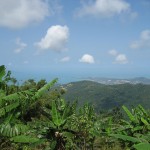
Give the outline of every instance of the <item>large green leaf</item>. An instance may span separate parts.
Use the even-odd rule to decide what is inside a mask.
[[[55,101],[52,101],[52,111],[51,109],[52,120],[55,125],[59,127],[61,124],[61,119],[60,114],[57,109]]]
[[[4,116],[6,113],[10,112],[14,109],[16,109],[19,105],[19,103],[17,102],[14,103],[9,105],[2,108],[0,108],[0,117]]]
[[[35,89],[30,89],[32,90],[28,90],[15,93],[8,95],[2,98],[2,103],[6,105],[7,103],[11,104],[9,103],[13,103],[17,101],[18,103],[18,101],[22,102],[20,101],[24,102],[26,98],[27,99],[30,99],[31,101],[31,99],[35,94],[36,90],[35,92]]]
[[[134,116],[133,114],[132,116],[132,114],[126,106],[122,106],[122,107],[128,116],[129,118],[132,122],[136,122],[137,121]]]
[[[138,108],[142,111],[145,116],[149,116],[148,115],[145,109],[140,105],[138,105]]]
[[[139,143],[141,144],[137,144],[133,146],[136,150],[150,150],[150,143]]]
[[[22,124],[18,124],[12,125],[9,123],[8,124],[4,124],[0,126],[0,135],[4,136],[5,137],[11,137],[16,136],[22,134],[23,134],[29,130],[29,127],[26,125]]]
[[[50,89],[58,80],[57,78],[53,80],[49,83],[45,85],[40,89],[38,91],[35,96],[37,98],[41,97],[43,93]]]
[[[150,126],[150,125],[147,121],[147,120],[142,117],[141,116],[141,121],[145,124],[143,125],[149,126]]]
[[[13,137],[10,139],[14,142],[19,143],[35,143],[39,141],[40,139],[37,138],[24,135],[20,135],[20,136]]]
[[[28,105],[34,103],[44,92],[45,91],[49,89],[57,80],[56,78],[55,80],[54,80],[51,82],[47,84],[43,87],[37,91],[34,89],[32,89],[28,90],[15,93],[9,95],[2,98],[2,100],[0,97],[0,108],[3,105],[10,105],[12,103],[20,102],[19,103],[20,106],[21,104],[22,108],[27,106],[25,105]],[[0,113],[1,115],[1,110]]]
[[[110,136],[120,139],[121,139],[125,141],[129,141],[134,143],[138,143],[142,141],[141,140],[137,138],[125,135],[119,134],[110,134]]]
[[[64,108],[62,118],[64,120],[66,120],[67,116],[68,118],[70,114],[71,116],[70,112],[71,110],[69,105],[65,105]]]

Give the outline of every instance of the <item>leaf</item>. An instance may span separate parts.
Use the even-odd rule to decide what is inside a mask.
[[[4,124],[0,126],[0,134],[5,137],[9,137],[18,136],[20,134],[22,134],[28,131],[28,126],[23,124],[19,124],[11,125],[9,122],[8,124]]]
[[[141,121],[145,124],[143,125],[149,126],[150,124],[146,121],[148,120],[146,120],[142,117],[141,116]]]
[[[65,105],[63,112],[62,119],[65,120],[67,120],[65,119],[69,116],[70,110],[70,109],[69,105]]]
[[[19,105],[19,103],[17,102],[15,103],[14,103],[5,107],[1,108],[0,109],[0,117],[4,116],[6,113],[10,112],[14,109],[16,109]]]
[[[131,129],[132,132],[138,131],[143,129],[143,126],[138,126]]]
[[[129,141],[135,143],[137,143],[142,142],[137,138],[125,135],[119,134],[110,134],[110,136],[120,139],[124,140],[125,141]]]
[[[24,102],[25,99],[29,99],[29,98],[34,96],[35,92],[35,90],[34,89],[30,89],[30,90],[23,91],[11,94],[2,98],[5,103],[7,102],[12,103],[16,102],[17,101],[21,102],[22,98]]]
[[[61,124],[61,120],[60,115],[57,109],[55,101],[52,101],[52,108],[51,112],[53,124],[54,123],[58,128]]]
[[[142,141],[140,142],[146,143],[150,142],[150,135],[146,134],[144,135],[140,133],[135,133],[133,136],[138,138]]]
[[[53,80],[49,83],[45,85],[41,88],[39,89],[35,96],[37,98],[41,97],[43,93],[49,90],[58,80],[57,78]]]
[[[138,108],[143,112],[145,116],[149,116],[148,115],[145,109],[140,105],[138,105]]]
[[[53,122],[48,120],[49,121],[37,121],[37,120],[32,122],[29,124],[35,128],[40,128],[44,127],[51,128],[55,129],[56,127]]]
[[[148,143],[139,143],[141,144],[137,144],[133,146],[136,150],[150,150],[150,144]]]
[[[35,147],[40,145],[44,143],[46,140],[44,139],[39,139],[38,141],[31,144],[30,143],[30,148],[35,148]]]
[[[14,142],[19,143],[34,143],[39,142],[39,139],[37,138],[32,137],[24,135],[19,135],[21,136],[16,136],[10,139]]]
[[[122,107],[128,116],[129,118],[132,122],[136,122],[136,120],[134,116],[132,114],[127,107],[123,106]]]

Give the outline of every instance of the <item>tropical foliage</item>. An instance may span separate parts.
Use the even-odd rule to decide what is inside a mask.
[[[101,150],[130,149],[145,150],[150,149],[150,113],[140,105],[129,110],[126,106],[122,106],[121,110],[118,106],[110,111],[96,113],[93,105],[87,103],[79,107],[77,101],[72,102],[68,102],[63,99],[63,95],[66,91],[65,87],[55,88],[54,85],[57,81],[56,79],[48,83],[43,79],[36,83],[33,79],[26,80],[23,84],[19,86],[16,79],[11,77],[11,71],[6,71],[5,66],[0,66],[0,149],[17,150],[15,149],[32,150],[43,150],[41,149],[50,150],[94,150],[103,149]]]

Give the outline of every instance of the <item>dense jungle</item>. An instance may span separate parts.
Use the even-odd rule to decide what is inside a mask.
[[[96,83],[90,83],[91,87],[87,86],[88,82],[84,81],[80,82],[80,86],[78,87],[66,85],[61,85],[57,84],[58,79],[54,79],[48,83],[44,78],[37,82],[33,79],[29,79],[20,85],[17,79],[11,76],[11,71],[7,71],[3,64],[0,68],[0,149],[3,150],[128,150],[150,150],[150,111],[148,105],[150,105],[149,96],[143,95],[149,92],[149,88],[142,85],[136,85],[136,87],[132,87],[132,85],[120,85],[120,87],[115,85],[115,89],[111,86],[99,85],[94,89]],[[112,91],[115,91],[117,96],[112,95]],[[131,98],[136,102],[129,103]],[[141,90],[146,91],[142,96]],[[133,90],[129,91],[129,86]],[[110,87],[111,92],[107,92]],[[140,101],[140,99],[144,99],[144,101]],[[97,99],[101,97],[100,101]],[[84,91],[82,94],[79,92]],[[135,98],[134,95],[138,95]]]

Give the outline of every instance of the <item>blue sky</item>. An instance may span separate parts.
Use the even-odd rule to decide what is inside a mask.
[[[72,77],[82,78],[85,77],[114,77],[125,78],[141,76],[150,77],[150,10],[150,0],[69,0],[6,0],[0,2],[0,64],[4,64],[8,69],[13,71],[16,75],[25,73],[31,76],[47,77],[48,76],[54,77],[57,76],[61,78],[66,78],[66,80]]]

